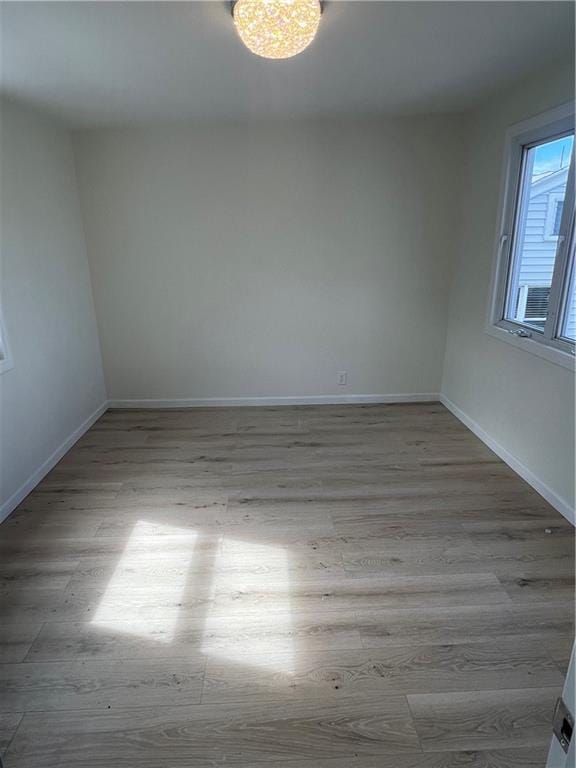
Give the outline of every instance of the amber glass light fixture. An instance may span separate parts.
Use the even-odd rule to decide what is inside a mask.
[[[235,25],[243,42],[249,50],[261,57],[275,59],[283,59],[292,57],[302,52],[311,42],[315,36],[318,28],[321,14],[320,0],[236,0],[233,6],[233,14]]]

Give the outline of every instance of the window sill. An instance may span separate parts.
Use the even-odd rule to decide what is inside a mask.
[[[552,363],[574,371],[576,370],[576,361],[574,355],[557,348],[548,345],[541,341],[530,338],[518,337],[510,333],[505,329],[489,323],[485,328],[486,333],[492,337],[535,355]]]

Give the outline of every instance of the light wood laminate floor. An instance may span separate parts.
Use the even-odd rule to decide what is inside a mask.
[[[572,531],[567,522],[438,403],[407,405],[107,412],[0,528],[0,745],[8,768],[460,768],[544,768],[554,702],[561,689],[573,636],[574,551]]]

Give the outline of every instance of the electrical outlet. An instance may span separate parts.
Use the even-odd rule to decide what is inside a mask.
[[[346,386],[347,384],[347,372],[345,371],[339,371],[341,372],[337,372],[337,382],[338,386]]]

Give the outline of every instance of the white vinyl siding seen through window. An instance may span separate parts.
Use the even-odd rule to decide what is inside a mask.
[[[574,113],[572,105],[566,105],[512,127],[507,135],[502,196],[491,299],[487,331],[493,335],[568,367],[573,367],[576,318],[574,264]]]

